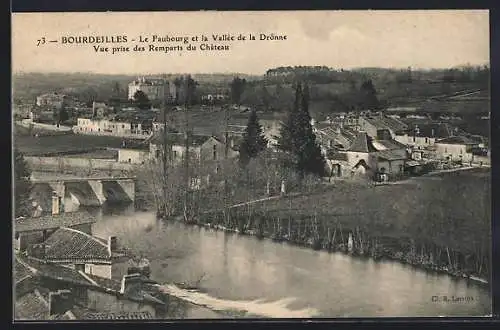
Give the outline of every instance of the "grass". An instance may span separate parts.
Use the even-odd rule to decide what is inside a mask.
[[[468,173],[462,172],[448,173],[439,180],[421,178],[407,184],[380,186],[370,186],[366,184],[347,182],[341,182],[298,196],[259,203],[252,206],[255,212],[267,213],[269,216],[284,219],[312,220],[315,213],[319,221],[333,228],[339,224],[346,228],[353,228],[357,226],[375,236],[389,236],[398,238],[409,237],[431,240],[439,245],[445,245],[455,250],[472,252],[474,247],[489,241],[490,229],[490,174],[481,171]]]
[[[115,148],[119,148],[122,144],[123,139],[118,137],[108,137],[98,136],[82,135],[68,134],[70,135],[56,136],[42,136],[38,137],[28,136],[14,136],[14,143],[22,153],[28,156],[41,155],[47,153],[54,153],[81,150],[91,150],[97,148],[111,147]]]

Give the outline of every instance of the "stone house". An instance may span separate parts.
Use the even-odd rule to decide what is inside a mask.
[[[474,162],[474,155],[473,150],[479,147],[479,142],[475,141],[463,136],[455,136],[447,138],[438,140],[435,143],[436,152],[439,158],[446,160],[453,161]]]
[[[165,303],[161,300],[154,297],[148,288],[147,280],[137,274],[126,275],[119,281],[108,279],[86,274],[82,271],[59,265],[47,263],[27,257],[15,256],[15,267],[16,273],[23,268],[23,274],[14,276],[27,278],[36,281],[36,285],[29,287],[25,285],[23,290],[18,279],[16,283],[15,320],[50,320],[54,319],[73,320],[100,319],[104,320],[125,319],[152,319],[161,317]]]
[[[112,278],[113,274],[116,274],[116,267],[120,260],[124,255],[118,252],[116,237],[112,236],[107,239],[96,237],[75,229],[62,227],[57,229],[43,242],[29,246],[27,250],[28,256],[50,263],[62,265],[90,274],[106,278]]]
[[[369,117],[369,116],[359,117],[359,125],[360,131],[364,131],[369,136],[374,139],[379,138],[379,131],[384,130],[389,132],[391,136],[387,138],[395,139],[396,133],[399,132],[404,131],[408,129],[408,125],[401,121],[397,119],[385,116],[381,114],[381,115]]]
[[[376,178],[377,175],[382,174],[389,178],[396,178],[403,174],[407,157],[406,147],[394,140],[375,140],[369,136],[366,132],[359,132],[357,136],[346,150],[336,149],[330,149],[327,154],[327,161],[330,167],[332,176],[346,177],[355,177]]]
[[[443,123],[433,123],[429,124],[418,124],[414,125],[410,128],[408,130],[396,132],[395,139],[399,142],[408,146],[419,148],[426,148],[430,146],[433,146],[436,140],[448,138],[454,135],[453,129],[451,128],[449,124]]]

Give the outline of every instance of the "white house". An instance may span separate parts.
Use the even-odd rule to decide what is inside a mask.
[[[479,143],[468,138],[461,136],[455,136],[439,140],[435,142],[436,152],[442,159],[453,161],[473,162],[474,158],[473,149],[477,148],[479,147]]]
[[[149,100],[173,100],[176,98],[177,90],[175,84],[169,82],[164,79],[154,78],[148,78],[142,77],[135,80],[128,85],[128,98],[129,100],[133,99],[136,92],[141,91],[146,94]]]
[[[373,178],[378,174],[383,174],[389,177],[396,177],[403,174],[405,163],[408,157],[405,146],[394,140],[375,140],[368,136],[367,132],[359,132],[357,136],[347,150],[338,150],[333,149],[328,152],[327,157],[331,170],[332,176],[361,176]]]
[[[453,136],[453,130],[448,124],[444,123],[435,123],[433,124],[421,124],[413,125],[412,127],[405,131],[396,132],[395,139],[399,142],[405,145],[414,147],[419,148],[425,148],[434,145],[436,140],[448,138]]]

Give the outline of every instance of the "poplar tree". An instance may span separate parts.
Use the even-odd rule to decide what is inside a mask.
[[[319,146],[316,141],[316,137],[313,131],[311,123],[311,117],[309,113],[309,90],[307,84],[303,90],[299,82],[296,87],[294,106],[289,113],[286,121],[282,126],[280,130],[280,136],[278,140],[278,148],[282,151],[291,156],[289,160],[285,162],[285,166],[292,166],[299,174],[302,179],[307,174],[313,174],[322,177],[325,173],[325,167],[326,163]]]
[[[240,145],[239,152],[239,158],[241,166],[246,166],[251,159],[256,157],[260,152],[266,149],[267,145],[267,140],[263,134],[263,130],[260,124],[255,110],[252,110],[250,113],[245,131],[243,136],[243,140]]]
[[[30,176],[31,174],[27,164],[22,153],[15,148],[13,154],[14,152],[14,194],[15,208],[14,212],[16,217],[23,216],[29,216],[30,211],[30,207],[29,202],[31,189]]]

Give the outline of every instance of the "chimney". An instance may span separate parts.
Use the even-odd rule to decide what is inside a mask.
[[[435,136],[435,132],[434,128],[432,128],[431,133],[431,137],[434,137]]]
[[[117,240],[116,236],[109,236],[108,239],[107,245],[108,249],[108,253],[111,255],[112,252],[116,251],[117,247]]]
[[[54,315],[67,313],[66,312],[74,307],[74,300],[72,294],[70,290],[59,290],[56,292],[49,292],[49,315]]]
[[[59,196],[56,194],[58,193],[54,191],[52,197],[52,215],[58,215],[60,210],[59,200]]]
[[[142,283],[142,275],[138,273],[134,273],[134,274],[123,275],[121,283],[120,294],[125,294],[131,291],[131,289],[137,288],[141,288],[140,287]]]

